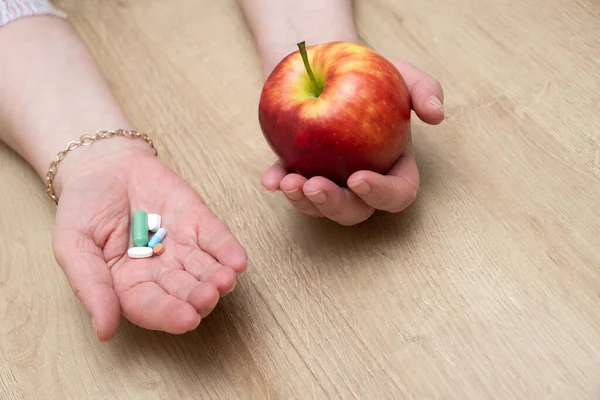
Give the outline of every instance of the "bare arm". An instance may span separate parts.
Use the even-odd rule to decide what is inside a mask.
[[[43,178],[51,161],[70,141],[77,140],[82,134],[91,134],[100,129],[131,128],[131,124],[110,90],[109,86],[84,45],[67,21],[53,16],[37,16],[20,19],[0,28],[0,53],[2,57],[0,64],[0,138],[22,156],[36,171]],[[90,150],[100,154],[104,151],[126,150],[130,147],[148,151],[141,142],[115,139],[77,150],[64,160],[55,181],[59,190],[63,180],[69,175],[72,166]]]
[[[358,41],[353,17],[352,4],[351,0],[306,0],[302,1],[288,0],[239,0],[257,44],[258,49],[263,63],[263,69],[266,76],[284,56],[297,49],[296,43],[304,41],[308,44],[314,44],[331,41]]]

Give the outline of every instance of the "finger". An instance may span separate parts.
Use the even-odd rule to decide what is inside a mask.
[[[54,235],[55,240],[53,244],[55,256],[58,263],[62,268],[73,290],[90,316],[97,336],[100,341],[108,341],[113,337],[119,327],[120,315],[121,310],[119,300],[113,288],[112,279],[108,266],[104,260],[102,252],[88,236],[77,233],[69,234],[64,232]]]
[[[420,182],[418,169],[415,160],[412,144],[412,140],[410,140],[404,153],[388,173],[386,176],[381,175],[370,171],[359,171],[353,174],[348,180],[348,187],[365,202],[376,209],[388,211],[394,213],[400,212],[410,205],[416,198]]]
[[[155,282],[145,282],[131,288],[120,294],[121,303],[124,316],[133,323],[143,328],[151,330],[158,330],[174,334],[181,334],[193,330],[199,325],[201,318],[195,308],[185,301],[176,298],[170,295]]]
[[[419,118],[423,121],[430,124],[438,124],[442,122],[444,118],[444,107],[443,109],[444,96],[443,89],[439,81],[407,61],[402,59],[397,59],[392,61],[400,72],[405,80],[409,90],[411,98],[412,106]]]
[[[169,294],[180,300],[186,301],[193,306],[202,317],[209,315],[205,312],[212,310],[216,305],[219,299],[219,293],[214,284],[206,282],[199,281],[187,271],[180,269],[169,269],[158,277],[156,283],[161,287]]]
[[[307,179],[297,174],[288,174],[281,182],[280,186],[282,191],[288,200],[290,204],[300,211],[310,216],[317,217],[322,217],[323,215],[318,209],[305,195],[302,189]]]
[[[203,282],[208,282],[216,286],[221,296],[231,292],[235,286],[237,276],[235,271],[231,268],[222,265],[211,256],[200,249],[191,251],[184,261],[183,265],[186,271],[196,279]]]
[[[397,213],[407,208],[416,198],[417,191],[408,180],[403,177],[389,175],[385,176],[368,171],[362,171],[356,174],[356,181],[349,183],[349,187],[355,193],[367,204],[376,209],[387,211],[393,213]]]
[[[247,254],[241,244],[224,223],[222,223],[216,216],[212,215],[203,221],[198,228],[198,246],[217,260],[221,264],[232,268],[235,272],[240,273],[244,272],[247,267]]]
[[[350,226],[362,222],[370,217],[373,213],[374,209],[365,203],[348,189],[341,188],[331,181],[322,177],[314,177],[307,181],[303,187],[303,192],[324,216],[343,225]]]
[[[266,170],[262,176],[261,183],[266,189],[270,191],[274,191],[278,189],[281,181],[287,174],[285,169],[280,161],[277,161]]]

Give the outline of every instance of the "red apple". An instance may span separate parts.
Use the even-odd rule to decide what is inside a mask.
[[[393,166],[405,148],[410,132],[411,107],[407,85],[397,69],[387,59],[368,47],[349,42],[332,42],[306,47],[303,42],[298,44],[299,49],[285,57],[270,74],[263,87],[259,104],[259,122],[266,140],[288,170],[306,177],[321,176],[328,178],[339,185],[345,186],[350,175],[359,170],[368,170],[384,174]]]

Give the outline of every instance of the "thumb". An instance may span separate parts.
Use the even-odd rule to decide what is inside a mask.
[[[445,114],[443,106],[444,100],[444,95],[442,86],[434,77],[416,67],[408,61],[400,59],[391,60],[403,77],[409,90],[411,99],[412,106],[419,118],[424,122],[430,124],[438,124],[442,122]]]
[[[103,342],[111,339],[118,329],[121,313],[119,300],[113,288],[111,274],[108,266],[104,260],[102,252],[90,237],[82,233],[75,232],[71,233],[54,234],[53,244],[55,258],[63,270],[74,292],[79,299],[90,316],[98,339]]]

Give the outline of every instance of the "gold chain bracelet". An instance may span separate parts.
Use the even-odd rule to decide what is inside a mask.
[[[125,130],[119,129],[117,130],[107,130],[99,131],[92,135],[82,135],[79,140],[70,142],[66,147],[66,148],[58,153],[55,160],[51,162],[49,169],[46,176],[46,192],[49,198],[53,200],[56,205],[58,204],[58,199],[55,194],[53,186],[53,180],[57,173],[60,162],[64,160],[68,153],[79,147],[90,145],[97,140],[110,138],[117,136],[133,139],[140,139],[146,142],[151,147],[154,152],[155,156],[159,154],[151,138],[146,134],[131,130]]]

